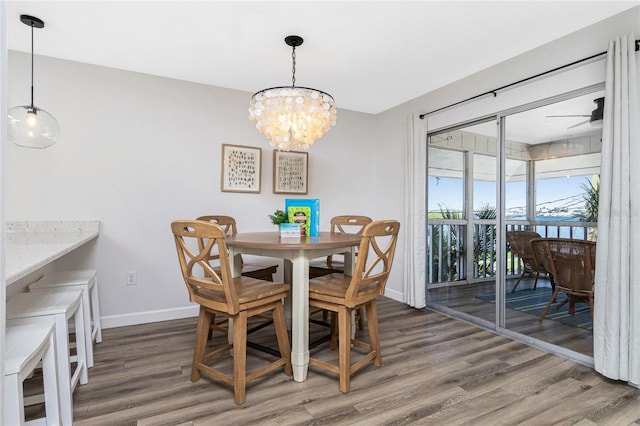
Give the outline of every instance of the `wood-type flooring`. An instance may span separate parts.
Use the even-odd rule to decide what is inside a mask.
[[[196,322],[195,318],[103,330],[103,342],[95,346],[95,366],[89,370],[89,383],[77,387],[74,396],[75,425],[359,425],[404,425],[413,424],[460,425],[640,425],[640,389],[606,379],[590,368],[429,310],[417,310],[382,296],[378,300],[383,363],[381,367],[367,366],[353,375],[349,394],[341,394],[336,375],[311,367],[306,382],[298,383],[278,370],[248,384],[245,405],[235,405],[231,386],[205,377],[194,383],[189,379]],[[267,344],[275,340],[271,326],[251,335],[250,339]],[[325,344],[312,349],[312,356],[335,359],[338,355]],[[248,368],[259,365],[268,355],[250,350]],[[311,325],[312,339],[327,331],[324,327]],[[225,341],[226,335],[216,334],[212,342]]]

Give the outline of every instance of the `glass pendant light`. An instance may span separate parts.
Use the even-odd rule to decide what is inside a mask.
[[[15,144],[19,146],[33,148],[45,148],[51,146],[57,141],[60,131],[58,122],[50,113],[34,105],[33,64],[33,28],[44,28],[44,22],[38,18],[27,15],[20,15],[21,22],[31,27],[31,105],[17,106],[10,109],[8,115],[8,139]]]

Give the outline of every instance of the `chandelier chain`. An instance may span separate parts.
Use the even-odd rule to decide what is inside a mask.
[[[293,46],[292,49],[292,87],[295,87],[295,81],[296,63],[296,59],[295,46]]]

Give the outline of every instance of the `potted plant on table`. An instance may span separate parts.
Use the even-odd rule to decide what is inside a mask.
[[[281,237],[299,237],[305,234],[300,230],[302,229],[301,225],[295,222],[290,221],[288,216],[286,212],[282,210],[277,210],[272,214],[268,216],[273,224],[278,226],[280,230]]]
[[[267,216],[270,218],[272,224],[279,226],[283,223],[289,223],[288,215],[282,210],[274,210],[276,211],[272,214]]]

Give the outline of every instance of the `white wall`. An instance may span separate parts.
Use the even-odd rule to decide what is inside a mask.
[[[99,270],[101,308],[106,327],[193,314],[179,270],[175,248],[169,226],[172,220],[196,217],[205,214],[226,214],[237,218],[240,231],[275,231],[266,215],[284,206],[285,195],[272,194],[272,151],[267,141],[247,118],[250,93],[231,90],[49,58],[35,56],[35,103],[53,114],[60,121],[61,137],[58,143],[45,150],[25,149],[11,145],[6,147],[6,198],[7,220],[58,220],[97,219],[101,221],[101,234],[97,241],[59,261],[58,268],[90,266]],[[377,218],[376,205],[377,191],[369,189],[378,172],[369,166],[375,161],[373,116],[340,110],[337,124],[309,153],[309,198],[321,199],[321,230],[328,230],[330,217],[340,214],[364,214]],[[220,191],[221,147],[223,143],[262,147],[262,194],[224,193]],[[29,102],[29,55],[10,51],[8,105],[23,105]],[[126,271],[137,271],[138,285],[125,286]]]
[[[64,259],[58,267],[94,266],[100,271],[102,312],[108,326],[178,316],[189,312],[186,291],[181,280],[169,228],[171,220],[213,213],[234,215],[243,231],[272,230],[266,215],[283,206],[285,196],[271,194],[272,150],[247,119],[248,93],[47,58],[36,57],[36,104],[54,114],[61,121],[61,142],[42,152],[9,146],[6,150],[6,220],[101,219],[101,235],[96,243]],[[339,110],[338,125],[310,150],[310,198],[321,198],[321,228],[327,230],[330,216],[347,213],[366,214],[375,219],[402,219],[404,215],[404,166],[407,116],[426,112],[607,49],[608,40],[633,32],[640,36],[640,6],[626,12],[376,116]],[[547,79],[428,118],[431,125],[437,127],[565,91],[603,79],[602,60],[552,79]],[[256,195],[219,192],[221,143],[241,144],[263,148],[262,194]],[[10,51],[8,105],[28,103],[29,56]],[[402,300],[404,250],[401,235],[386,295]],[[138,286],[126,287],[124,274],[132,269],[138,272]]]
[[[620,36],[635,33],[636,38],[640,37],[640,5],[623,13],[481,72],[410,101],[376,116],[376,131],[378,144],[377,159],[380,181],[386,180],[380,187],[388,189],[378,191],[376,210],[383,216],[404,218],[405,192],[392,189],[403,187],[407,118],[414,114],[426,113],[468,98],[607,50],[608,42]],[[497,112],[533,101],[567,92],[604,81],[604,55],[601,59],[528,84],[500,92],[497,97],[488,96],[428,117],[428,127],[434,129]],[[398,263],[394,267],[387,290],[390,294],[402,296],[403,275],[402,264]],[[403,259],[411,254],[405,254],[400,240],[396,257]],[[438,60],[434,57],[434,66],[439,66]],[[495,48],[501,48],[498,43]]]
[[[396,134],[396,138],[404,136],[398,129],[407,115],[432,111],[474,96],[607,50],[608,42],[620,36],[635,33],[636,39],[640,38],[640,5],[624,12],[536,49],[415,99],[381,114],[379,131],[383,137],[389,137],[391,132]],[[432,115],[427,118],[430,128],[437,128],[506,109],[604,81],[604,64],[605,54],[598,59],[555,73],[521,85],[498,92],[497,98],[490,95]],[[495,48],[501,48],[498,43]]]

